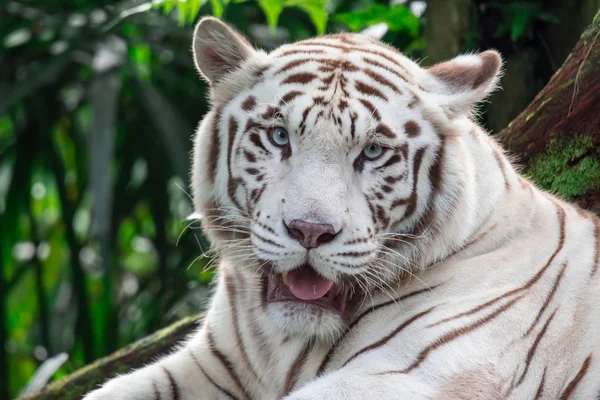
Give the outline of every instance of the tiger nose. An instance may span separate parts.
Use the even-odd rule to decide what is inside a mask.
[[[288,224],[286,225],[289,235],[300,243],[304,247],[308,249],[315,248],[321,245],[332,241],[339,232],[330,224],[322,224],[312,223],[301,220],[293,220]]]

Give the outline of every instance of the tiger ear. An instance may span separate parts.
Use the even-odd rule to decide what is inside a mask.
[[[469,113],[475,104],[483,100],[498,87],[498,83],[501,76],[502,58],[498,52],[490,50],[477,54],[461,55],[451,60],[437,64],[427,69],[427,77],[424,84],[424,88],[438,95],[439,104],[452,113],[460,114]]]
[[[212,17],[205,17],[200,20],[195,29],[193,39],[193,51],[195,63],[198,70],[209,82],[214,84],[223,78],[226,74],[236,70],[247,60],[253,56],[256,52],[252,46],[243,36],[221,21]]]

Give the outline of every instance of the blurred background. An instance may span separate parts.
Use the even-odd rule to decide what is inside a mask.
[[[52,360],[45,375],[58,378],[183,317],[204,309],[213,272],[206,268],[210,260],[199,256],[209,247],[197,225],[187,226],[186,217],[192,212],[188,176],[191,139],[196,125],[207,110],[206,87],[195,72],[191,55],[191,33],[194,22],[204,14],[220,17],[240,30],[257,46],[268,50],[283,43],[329,32],[364,31],[381,38],[427,66],[466,51],[499,49],[507,60],[503,88],[482,109],[479,119],[491,132],[498,132],[519,114],[559,67],[600,6],[600,0],[495,1],[463,0],[396,1],[354,0],[187,0],[143,1],[41,0],[37,1],[3,1],[0,7],[0,400],[11,399],[23,392],[42,362]]]

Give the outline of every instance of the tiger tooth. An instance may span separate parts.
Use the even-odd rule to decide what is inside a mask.
[[[328,291],[331,290],[332,286],[333,288],[334,282],[330,280],[328,283],[328,289],[327,289]]]
[[[285,285],[289,287],[288,280],[288,272],[284,272],[283,274],[282,272],[282,279]]]

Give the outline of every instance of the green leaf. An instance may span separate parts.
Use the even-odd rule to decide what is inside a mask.
[[[273,33],[277,26],[279,17],[283,9],[283,4],[282,0],[259,0],[259,5],[265,14],[266,18],[267,18],[267,22]]]
[[[311,0],[307,1],[299,0],[289,0],[285,2],[285,7],[297,7],[301,9],[306,12],[314,25],[316,29],[318,34],[325,34],[328,16],[326,9],[326,0]]]
[[[156,87],[147,82],[137,81],[138,84],[139,94],[151,122],[156,127],[170,159],[170,163],[178,175],[182,177],[186,177],[188,173],[188,163],[187,158],[180,155],[187,153],[186,141],[183,137],[190,137],[193,132],[193,128],[189,126],[185,118],[179,112],[176,105],[171,102],[158,91]]]
[[[158,3],[157,3],[153,6],[155,7],[162,10],[164,14],[169,15],[175,7],[177,4],[177,0],[163,0],[162,2]]]
[[[198,15],[200,10],[204,3],[204,0],[187,0],[191,3],[189,9],[188,21],[187,19],[188,24],[193,24],[195,20]]]
[[[525,12],[521,13],[517,13],[512,21],[511,30],[511,40],[516,41],[522,36],[525,30],[530,19],[530,14]]]
[[[3,43],[5,48],[9,48],[21,46],[28,43],[32,36],[31,31],[28,27],[24,27],[16,30],[7,35],[4,39]]]
[[[133,62],[134,67],[138,77],[143,80],[150,80],[151,76],[151,51],[150,47],[146,44],[133,45],[135,46],[130,47],[129,52],[129,57]]]
[[[178,2],[177,6],[178,10],[178,22],[180,26],[185,26],[188,19],[188,17],[190,6],[190,1],[180,1],[182,2]]]
[[[543,21],[555,24],[560,24],[560,20],[554,15],[550,13],[546,12],[542,12],[537,18]]]
[[[53,357],[46,359],[37,369],[25,388],[19,393],[19,396],[31,395],[45,386],[57,370],[66,362],[69,357],[68,354],[63,352]]]
[[[498,38],[509,35],[510,30],[510,26],[507,24],[503,23],[499,25],[498,26],[493,36],[494,38]]]
[[[136,234],[136,230],[135,221],[130,218],[126,218],[121,224],[118,229],[118,243],[122,250],[129,249],[132,240]]]
[[[211,0],[212,13],[215,17],[219,18],[223,15],[224,7],[223,2],[220,1],[222,0]]]
[[[359,31],[369,26],[384,22],[387,24],[390,31],[405,32],[412,36],[416,37],[419,33],[420,21],[408,8],[403,5],[396,5],[393,7],[388,7],[376,4],[366,10],[335,14],[333,17],[334,20],[344,23],[353,32]]]

